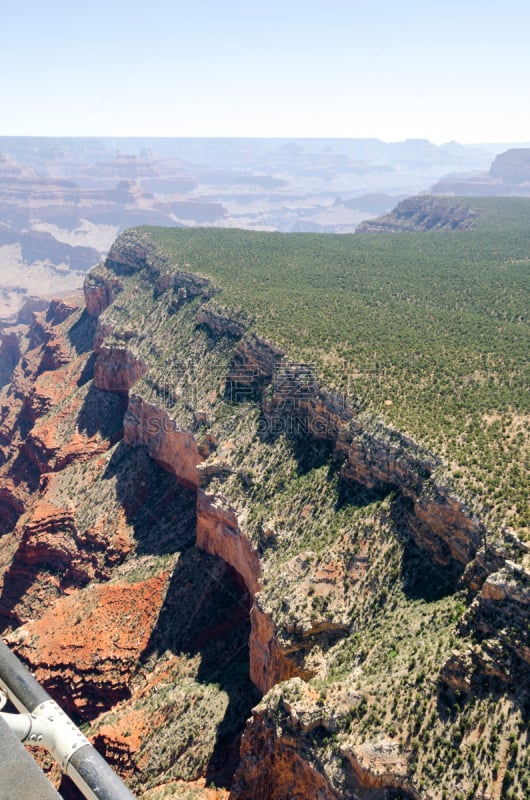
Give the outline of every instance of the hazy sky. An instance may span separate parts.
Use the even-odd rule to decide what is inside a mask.
[[[530,140],[530,46],[530,0],[517,0],[295,0],[239,1],[93,0],[89,2],[46,0],[4,0],[0,38],[0,135],[26,135],[374,137],[389,141],[422,136],[438,143],[455,139],[462,142],[515,142]]]

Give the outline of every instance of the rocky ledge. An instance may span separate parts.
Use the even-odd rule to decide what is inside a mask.
[[[305,447],[314,442],[329,448],[331,459],[339,469],[342,491],[353,491],[359,485],[383,494],[397,494],[403,498],[403,514],[413,540],[431,561],[454,568],[455,582],[474,558],[486,535],[486,529],[447,485],[438,483],[434,475],[440,459],[424,452],[409,438],[380,424],[367,426],[344,399],[321,388],[308,366],[288,363],[283,350],[252,332],[244,336],[237,316],[231,324],[228,313],[205,315],[204,306],[198,306],[197,324],[205,325],[216,335],[236,339],[225,375],[225,392],[234,405],[250,401],[258,403],[269,432],[304,438]],[[192,431],[179,426],[165,408],[129,390],[149,368],[147,361],[136,354],[134,341],[140,333],[131,332],[129,344],[117,340],[116,326],[111,326],[112,304],[98,323],[98,353],[94,373],[96,386],[115,393],[130,392],[124,423],[124,439],[128,444],[145,446],[149,455],[187,487],[196,488],[204,482],[205,470],[198,440]],[[200,489],[197,494],[197,545],[226,561],[240,575],[253,601],[260,588],[260,564],[255,543],[248,536],[238,512],[219,495],[211,495]],[[288,637],[283,653],[277,626],[257,603],[251,614],[251,674],[260,691],[266,692],[281,679],[298,674],[308,675],[299,649]],[[127,238],[114,247],[105,267],[123,273],[151,269],[152,249],[136,242],[131,249]],[[188,274],[178,270],[166,285],[175,294],[193,284]],[[163,261],[158,253],[152,271],[156,282],[165,274]],[[200,278],[194,290],[208,298],[212,287]],[[101,296],[112,298],[113,277]],[[91,297],[93,280],[89,275],[86,290]],[[290,664],[289,652],[297,652],[297,658]],[[108,340],[101,333],[111,331]]]
[[[386,233],[465,230],[472,227],[477,217],[477,212],[468,207],[458,199],[439,197],[423,197],[419,196],[405,199],[399,203],[391,213],[378,218],[361,223],[356,229],[356,233]]]
[[[13,369],[13,380],[3,395],[1,434],[5,486],[0,498],[4,536],[1,609],[13,645],[50,689],[84,719],[93,720],[98,744],[145,793],[183,780],[205,799],[208,776],[231,786],[231,800],[303,798],[439,798],[417,740],[427,718],[444,748],[446,719],[438,712],[440,687],[473,693],[479,675],[493,676],[510,689],[529,662],[525,633],[528,573],[490,545],[490,532],[440,475],[441,460],[401,433],[366,417],[353,403],[325,389],[308,366],[290,361],[286,352],[253,330],[251,321],[210,300],[219,291],[208,280],[174,264],[143,234],[129,233],[116,243],[106,263],[89,275],[85,284],[86,311],[56,308],[34,320],[29,350]],[[243,714],[237,685],[250,695],[248,675],[263,698],[253,709],[239,747]],[[431,627],[442,632],[428,669],[417,667]],[[400,628],[407,631],[382,639],[379,626]],[[404,696],[392,705],[388,679]],[[449,655],[458,622],[459,648]],[[510,553],[521,555],[519,544],[512,536]],[[248,652],[244,670],[236,659]]]

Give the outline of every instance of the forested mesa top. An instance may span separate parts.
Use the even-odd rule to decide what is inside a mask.
[[[443,457],[463,493],[484,498],[483,513],[521,528],[528,513],[521,481],[528,439],[528,284],[530,257],[530,200],[510,198],[436,198],[436,208],[458,208],[460,215],[467,210],[474,224],[465,230],[364,235],[286,234],[237,230],[144,228],[131,230],[117,241],[106,264],[127,284],[138,284],[138,273],[146,269],[164,273],[178,271],[189,282],[191,273],[211,280],[200,280],[191,295],[216,293],[215,302],[234,310],[257,332],[283,347],[291,360],[312,364],[325,387],[345,394],[358,410],[384,419]],[[147,302],[143,293],[130,296],[128,305]],[[432,208],[432,198],[418,198],[418,210],[422,203]]]

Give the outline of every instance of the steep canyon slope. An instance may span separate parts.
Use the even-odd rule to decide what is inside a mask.
[[[525,429],[521,340],[507,348],[505,334],[527,336],[512,285],[523,285],[529,208],[525,203],[503,209],[513,228],[495,236],[490,225],[452,234],[402,234],[404,244],[393,247],[394,237],[298,237],[225,231],[131,230],[118,239],[105,262],[86,277],[84,299],[65,298],[39,313],[19,342],[10,383],[2,391],[0,512],[3,532],[1,613],[7,640],[60,702],[87,725],[89,735],[143,799],[178,797],[284,800],[288,798],[418,798],[523,796],[528,789],[528,602],[530,579],[524,497],[515,478],[524,468]],[[442,283],[451,245],[451,279],[441,299],[430,280],[414,290],[412,282],[437,252],[433,267]],[[479,332],[461,355],[457,314],[474,320]],[[496,502],[488,501],[488,482],[507,470],[506,458],[514,459]],[[481,251],[491,256],[481,273],[482,295],[473,284]],[[370,269],[376,286],[393,280],[389,294],[371,295]],[[392,308],[394,344],[385,323],[386,308]],[[479,359],[481,347],[487,355],[491,376]],[[481,222],[501,207],[482,209]],[[431,350],[440,380],[432,379]]]

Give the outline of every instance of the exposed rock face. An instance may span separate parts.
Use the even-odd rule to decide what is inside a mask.
[[[226,507],[217,498],[207,495],[203,490],[199,488],[197,502],[197,546],[209,553],[220,557],[234,569],[241,576],[250,595],[254,598],[260,587],[260,564],[257,551],[253,548],[248,538],[241,532],[235,510]]]
[[[111,567],[122,560],[130,552],[132,544],[128,536],[119,530],[112,531],[110,527],[103,531],[97,523],[84,531],[79,530],[73,510],[58,507],[45,498],[35,505],[31,518],[24,526],[21,539],[13,563],[12,570],[20,574],[32,572],[32,568],[47,568],[61,575],[61,586],[84,585],[95,578],[107,578]],[[49,478],[44,482],[49,492],[53,489],[53,480]]]
[[[284,362],[276,370],[269,392],[263,402],[263,412],[273,433],[284,433],[294,436],[309,436],[316,440],[335,443],[341,427],[353,417],[353,410],[344,397],[327,392],[320,387],[310,369],[304,364],[295,365]]]
[[[530,572],[523,567],[508,561],[503,569],[489,576],[483,586],[480,594],[470,612],[475,612],[472,625],[485,640],[497,639],[504,650],[514,657],[512,666],[506,665],[507,679],[515,679],[519,668],[523,667],[528,670],[530,666],[530,634],[528,628],[528,611],[530,604]]]
[[[375,740],[353,748],[343,747],[340,754],[349,768],[346,783],[339,792],[333,787],[323,768],[323,764],[312,753],[312,737],[333,735],[339,726],[336,711],[300,678],[294,678],[273,689],[253,711],[242,740],[241,763],[237,771],[230,796],[231,800],[282,800],[288,797],[318,798],[324,800],[337,800],[341,798],[372,798],[382,800],[393,793],[408,800],[421,800],[421,795],[412,785],[407,773],[407,756],[396,741],[382,736]],[[352,704],[359,703],[360,697],[350,697]]]
[[[28,565],[39,565],[44,564],[53,568],[68,568],[73,561],[77,550],[77,533],[74,517],[70,510],[53,506],[44,500],[35,510],[31,519],[25,527],[23,537],[18,555],[19,559]]]
[[[357,482],[369,488],[384,489],[391,487],[399,487],[407,497],[417,495],[439,462],[433,457],[421,452],[412,440],[395,431],[390,430],[381,425],[372,432],[368,432],[358,421],[354,421],[341,430],[337,441],[336,458],[343,461],[341,473],[344,480]]]
[[[172,472],[178,480],[187,486],[196,488],[198,484],[197,466],[202,460],[195,437],[187,431],[179,430],[175,423],[166,412],[156,405],[147,402],[137,395],[132,394],[129,399],[128,409],[124,421],[124,441],[131,445],[146,445],[149,455],[165,468]]]
[[[152,269],[153,265],[151,258],[156,255],[156,247],[148,239],[144,238],[139,240],[124,234],[120,243],[114,243],[109,252],[105,263],[107,268],[111,273],[127,275],[140,272],[145,269]],[[124,240],[127,244],[123,247]]]
[[[189,301],[214,291],[209,281],[182,271],[168,272],[166,257],[138,236],[126,235],[107,263],[85,282],[88,316],[60,303],[34,319],[30,348],[13,371],[13,381],[2,397],[0,515],[3,535],[0,612],[11,625],[21,624],[9,640],[41,680],[77,714],[88,720],[112,707],[117,713],[97,726],[97,743],[132,780],[143,771],[177,769],[168,780],[202,780],[231,771],[237,740],[231,715],[242,680],[251,680],[265,696],[247,725],[231,796],[233,800],[303,798],[423,798],[414,781],[409,729],[386,733],[387,722],[405,710],[371,707],[365,726],[359,687],[372,676],[362,666],[374,650],[390,680],[402,681],[422,652],[398,650],[405,636],[422,636],[443,617],[454,630],[456,601],[430,613],[428,600],[411,595],[407,633],[391,642],[376,639],[378,620],[393,613],[401,586],[398,527],[390,524],[396,514],[431,565],[455,566],[475,592],[483,588],[466,621],[482,641],[472,652],[454,652],[441,675],[454,690],[472,691],[479,675],[495,676],[509,684],[530,664],[530,650],[524,634],[512,635],[510,624],[525,628],[528,574],[485,545],[485,528],[436,476],[440,462],[403,435],[367,420],[341,397],[324,390],[306,365],[289,363],[281,349],[245,329],[241,320]],[[197,393],[209,411],[222,406],[219,421],[186,400],[164,405],[146,400],[151,352],[159,360],[165,355],[159,339],[150,341],[124,304],[141,291],[161,304],[159,337],[172,330],[171,350],[192,341],[198,383],[216,363],[226,369],[226,390],[207,380]],[[192,748],[206,737],[210,753],[194,761]],[[251,513],[264,496],[272,522]],[[95,329],[98,315],[93,357],[79,346]],[[148,750],[155,731],[157,743],[172,740],[156,754]],[[220,612],[215,611],[224,580],[229,589]],[[245,414],[266,424],[256,435]],[[277,459],[263,468],[260,447]],[[259,494],[275,469],[282,478]],[[434,704],[428,713],[442,729]],[[181,412],[187,428],[177,424]]]
[[[140,377],[144,375],[148,368],[146,362],[134,354],[130,348],[126,347],[109,346],[101,345],[94,371],[94,383],[100,389],[107,391],[127,393]]]
[[[241,743],[241,763],[235,777],[229,800],[283,800],[288,797],[313,798],[317,800],[339,800],[340,796],[332,787],[317,763],[310,764],[310,753],[306,753],[295,741],[295,729],[301,730],[299,720],[293,718],[281,704],[281,699],[270,695],[266,701],[254,709]],[[269,710],[273,705],[280,713],[277,721],[274,714]]]
[[[472,592],[479,592],[484,582],[490,574],[496,572],[502,568],[506,560],[506,555],[501,552],[499,548],[487,546],[479,549],[473,561],[469,563],[464,572],[463,577],[463,582]]]
[[[250,665],[250,676],[255,686],[264,694],[279,682],[293,677],[302,675],[307,678],[311,676],[310,671],[305,671],[286,653],[284,648],[278,643],[276,628],[271,615],[260,609],[255,603],[251,610]]]
[[[455,649],[442,668],[441,677],[446,686],[450,687],[453,691],[466,694],[471,691],[473,674],[475,670],[475,666],[471,651],[462,652]]]
[[[46,688],[65,698],[69,712],[78,714],[85,719],[91,719],[101,711],[130,695],[129,684],[135,664],[146,648],[167,588],[169,577],[167,573],[142,582],[95,586],[83,593],[64,598],[37,621],[27,623],[10,636],[9,641],[19,656],[30,662],[37,678]],[[75,670],[71,670],[69,664],[75,664]]]
[[[91,460],[106,453],[121,434],[119,399],[90,387],[82,378],[85,372],[87,356],[76,352],[65,330],[71,325],[87,326],[88,318],[82,320],[73,298],[52,303],[46,313],[37,312],[26,341],[27,351],[14,370],[12,384],[4,390],[0,431],[2,446],[0,509],[0,522],[6,559],[2,561],[0,611],[4,618],[19,623],[42,611],[67,587],[86,584],[89,580],[107,578],[112,567],[132,549],[130,540],[122,528],[123,519],[118,513],[112,522],[106,519],[103,508],[94,526],[83,527],[78,523],[79,497],[75,505],[63,495],[64,483],[63,470],[76,465],[88,471],[85,480],[89,480],[93,467],[88,468]],[[100,400],[100,411],[106,406],[107,420],[95,422],[91,415]],[[78,478],[70,478],[74,487]]]
[[[396,741],[382,736],[378,740],[367,742],[360,746],[343,752],[343,756],[346,758],[359,785],[359,796],[373,796],[383,798],[389,796],[389,792],[395,792],[397,796],[409,800],[422,800],[422,795],[412,786],[408,773],[408,765],[406,756],[401,752],[399,745]]]
[[[102,306],[100,310],[98,310],[92,315],[98,317],[93,342],[93,350],[95,354],[99,355],[102,346],[106,338],[110,336],[114,331],[114,327],[111,322],[100,317],[99,314],[108,306]],[[99,309],[99,304],[97,307]]]
[[[423,549],[431,552],[435,561],[444,564],[457,562],[464,567],[472,560],[483,541],[485,530],[478,519],[473,519],[464,504],[436,486],[431,495],[426,493],[419,496],[414,502],[413,515],[409,517],[409,523],[419,545]]]
[[[435,458],[421,453],[412,441],[398,433],[381,427],[373,433],[368,433],[355,420],[347,428],[341,430],[336,449],[337,457],[345,459],[341,469],[341,478],[347,482],[357,482],[371,489],[382,490],[397,489],[412,502],[409,524],[419,546],[430,552],[436,561],[446,564],[453,560],[465,566],[473,559],[485,536],[485,529],[478,519],[474,519],[464,504],[450,495],[448,489],[433,482],[431,476],[439,462]]]
[[[283,350],[267,340],[252,333],[242,340],[234,351],[227,377],[227,391],[231,400],[236,401],[261,396],[264,387],[270,383],[285,354]]]
[[[500,178],[505,183],[511,185],[526,184],[530,184],[530,148],[514,148],[497,155],[490,168],[489,173],[492,178]]]
[[[72,298],[53,299],[48,306],[46,313],[46,321],[51,324],[58,325],[62,323],[78,310],[79,306],[79,298],[75,294]]]
[[[146,255],[146,265],[149,270],[156,278],[155,289],[158,294],[171,290],[178,300],[177,305],[184,301],[190,300],[195,297],[202,297],[207,298],[213,295],[218,290],[213,285],[210,280],[201,276],[178,269],[174,269],[170,272],[161,272],[157,261],[152,261]],[[167,266],[167,262],[163,260],[160,266]]]
[[[530,603],[530,572],[522,566],[508,560],[504,562],[503,568],[487,577],[478,596],[471,605],[461,625],[478,640],[467,650],[454,652],[443,667],[442,676],[445,683],[452,688],[468,694],[475,686],[481,686],[489,678],[513,686],[527,681],[530,667],[530,635],[528,629],[528,610]]]
[[[99,316],[112,302],[115,298],[122,290],[122,286],[119,280],[106,275],[100,275],[95,272],[91,272],[86,278],[84,284],[84,292],[86,308],[88,313],[93,316]]]
[[[246,330],[245,322],[236,320],[226,310],[211,308],[207,306],[203,306],[198,312],[197,317],[197,323],[204,325],[216,336],[223,336],[227,335],[236,338],[241,338],[244,334]]]
[[[449,200],[444,197],[410,197],[400,202],[392,212],[379,218],[361,223],[356,229],[356,233],[393,233],[411,231],[447,231],[464,230],[472,227],[478,213],[470,209],[458,200]]]

